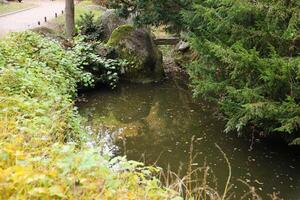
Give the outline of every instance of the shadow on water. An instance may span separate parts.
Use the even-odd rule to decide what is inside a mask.
[[[205,161],[213,170],[220,186],[224,184],[228,174],[223,157],[215,146],[216,142],[227,155],[232,166],[234,188],[237,195],[242,194],[245,187],[235,180],[241,179],[256,187],[260,194],[264,197],[271,193],[279,191],[282,198],[291,200],[300,198],[300,162],[299,158],[300,154],[298,148],[290,147],[275,139],[257,140],[251,147],[251,139],[239,137],[233,134],[223,134],[224,123],[214,115],[215,106],[202,101],[194,100],[188,87],[181,81],[168,81],[163,83],[151,85],[124,84],[114,91],[103,89],[99,91],[91,91],[83,94],[78,104],[80,114],[86,119],[86,126],[95,136],[99,140],[104,139],[106,148],[112,155],[126,155],[128,159],[142,161],[148,164],[156,164],[163,168],[169,167],[176,172],[181,167],[182,173],[187,169],[191,139],[195,135],[194,149],[193,151],[197,156],[192,165],[201,167]]]

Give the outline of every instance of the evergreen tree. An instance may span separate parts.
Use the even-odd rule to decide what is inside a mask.
[[[296,138],[300,122],[300,4],[299,0],[195,0],[192,9],[183,13],[184,21],[190,34],[190,40],[195,50],[199,53],[200,59],[188,67],[194,88],[195,95],[209,97],[218,102],[228,121],[226,131],[236,130],[240,132],[246,128],[253,127],[264,135],[275,132],[291,133],[292,139]],[[299,143],[300,139],[294,139],[294,143]]]
[[[182,27],[182,18],[180,12],[184,9],[188,9],[193,1],[194,0],[111,0],[109,2],[109,6],[118,10],[120,16],[127,17],[132,13],[135,17],[135,21],[138,26],[151,25],[157,26],[162,25],[166,25],[169,30],[174,32],[174,31],[178,32]]]

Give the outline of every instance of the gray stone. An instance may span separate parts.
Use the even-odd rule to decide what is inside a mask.
[[[115,10],[111,9],[106,11],[105,11],[102,16],[102,22],[104,33],[104,39],[107,40],[109,39],[113,31],[118,27],[127,23],[127,21],[125,19],[121,18],[116,14]]]
[[[114,30],[107,44],[115,48],[119,54],[120,58],[125,59],[132,63],[124,70],[124,74],[123,79],[131,81],[131,82],[144,83],[159,81],[164,77],[164,72],[162,62],[162,54],[155,44],[151,35],[150,31],[143,29],[136,29],[131,25],[127,24],[119,27]]]
[[[175,49],[177,51],[179,51],[183,52],[189,50],[190,46],[191,45],[187,42],[181,40],[176,46]]]

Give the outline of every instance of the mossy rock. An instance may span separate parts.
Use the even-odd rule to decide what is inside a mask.
[[[136,29],[131,25],[123,25],[114,30],[107,44],[110,46],[114,47],[117,51],[121,59],[125,59],[131,63],[128,67],[124,69],[123,79],[133,82],[142,83],[146,83],[160,81],[164,76],[164,72],[162,64],[162,54],[155,44],[152,37],[150,32],[145,29]]]

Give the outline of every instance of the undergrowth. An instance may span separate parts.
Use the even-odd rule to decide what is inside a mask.
[[[91,75],[82,71],[73,58],[73,53],[65,50],[57,43],[31,32],[25,32],[10,35],[0,41],[0,199],[111,199],[172,199],[177,193],[161,186],[159,181],[151,175],[159,169],[151,167],[145,167],[140,163],[127,160],[121,157],[111,158],[105,155],[101,155],[96,147],[88,145],[85,133],[80,125],[80,118],[75,110],[73,100],[76,95],[76,85],[80,83],[91,84]]]

